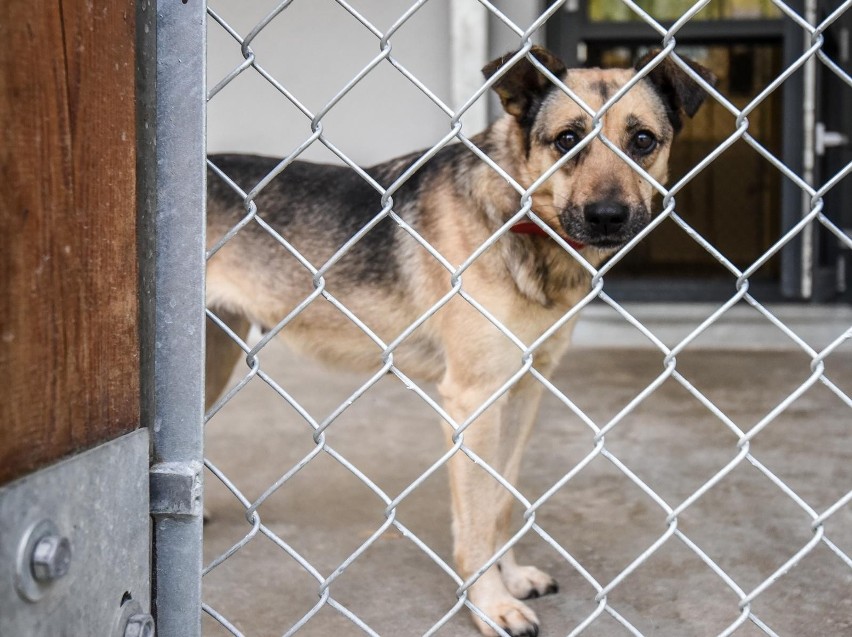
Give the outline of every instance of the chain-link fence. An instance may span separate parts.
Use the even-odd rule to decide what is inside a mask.
[[[678,35],[716,5],[702,0],[671,15],[626,1],[616,9],[658,34],[647,65],[593,108],[532,52],[549,22],[573,3],[552,2],[530,24],[518,24],[491,2],[469,3],[514,37],[515,50],[503,67],[456,104],[424,80],[394,47],[434,3],[422,0],[401,8],[389,28],[371,21],[369,11],[342,0],[325,3],[353,32],[371,39],[376,52],[319,107],[309,108],[282,75],[301,60],[265,58],[256,44],[301,7],[299,0],[276,3],[249,30],[240,30],[211,2],[209,28],[232,38],[235,58],[231,71],[210,81],[209,106],[230,90],[252,101],[238,86],[242,78],[259,79],[301,139],[248,183],[214,156],[209,162],[210,188],[223,188],[243,202],[244,214],[235,224],[209,236],[209,263],[246,233],[263,233],[311,289],[291,306],[271,308],[263,332],[251,340],[231,307],[211,307],[207,329],[232,338],[245,362],[221,396],[209,396],[208,437],[227,435],[216,426],[226,411],[233,425],[256,415],[240,397],[252,391],[264,391],[275,412],[259,432],[271,453],[258,457],[239,452],[244,434],[229,428],[227,446],[268,483],[258,492],[240,485],[228,454],[207,458],[208,492],[219,480],[244,518],[241,536],[209,546],[205,577],[230,592],[204,603],[209,634],[305,634],[325,620],[317,634],[343,633],[398,634],[476,634],[465,615],[471,610],[484,631],[511,635],[511,622],[489,615],[470,598],[471,587],[498,568],[513,547],[533,543],[570,578],[548,608],[573,602],[571,619],[559,626],[542,622],[543,634],[697,634],[840,635],[852,629],[849,601],[852,480],[847,345],[852,328],[842,329],[818,347],[791,328],[752,287],[795,244],[797,260],[808,259],[818,234],[840,252],[852,249],[852,238],[824,202],[850,178],[852,161],[823,176],[812,164],[816,79],[828,76],[849,92],[849,30],[842,30],[839,53],[832,57],[824,46],[826,33],[852,10],[852,1],[834,3],[821,13],[817,4],[755,3],[806,44],[745,102],[735,103],[679,55]],[[588,135],[524,186],[475,140],[465,118],[515,65],[528,64],[577,104],[592,122]],[[611,153],[613,167],[637,172],[661,197],[658,213],[610,258],[600,263],[548,225],[533,201],[538,191],[586,148],[600,141]],[[719,141],[666,185],[605,131],[606,116],[636,86],[666,63],[707,92],[710,104],[727,112],[731,123]],[[732,258],[682,213],[679,196],[712,165],[728,161],[730,148],[747,148],[804,202],[799,219],[776,228],[767,246],[745,264]],[[516,212],[458,263],[448,259],[393,202],[444,149],[459,144],[515,191]],[[677,241],[700,247],[728,277],[730,295],[675,342],[666,342],[604,284],[663,225],[679,228]],[[473,266],[497,252],[516,223],[530,222],[581,266],[590,285],[539,334],[518,334],[501,320],[499,311],[463,283]],[[459,420],[439,401],[433,387],[410,373],[399,352],[437,321],[450,303],[464,303],[510,344],[515,370]],[[385,184],[338,143],[328,118],[380,69],[405,83],[447,123],[438,140],[414,156]],[[319,257],[269,220],[276,214],[257,202],[272,184],[289,178],[296,161],[319,149],[370,187],[369,216],[329,254]],[[435,301],[397,333],[380,336],[350,304],[333,277],[334,267],[368,243],[389,224],[409,238],[411,260],[430,260],[444,278]],[[447,494],[437,485],[451,461],[468,463],[520,511],[519,521],[488,558],[464,575],[450,559]],[[319,305],[344,318],[374,362],[374,372],[336,384],[318,374],[312,399],[301,373],[304,362],[270,363],[279,336],[298,335],[300,317]],[[554,457],[534,470],[538,496],[465,442],[473,428],[507,400],[523,398],[522,386],[545,395],[538,451]],[[628,354],[568,356],[568,371],[555,374],[540,356],[589,305],[612,314],[647,340],[631,375],[612,360],[628,361]],[[326,512],[326,529],[305,528],[289,505],[270,506],[290,484],[307,488],[306,508],[326,506],[312,486],[321,490],[365,489],[375,523],[361,538],[335,538],[335,510]],[[785,355],[751,352],[757,362],[750,368],[743,353],[695,359],[696,344],[745,306],[785,342]],[[795,117],[804,127],[804,163],[795,166],[755,131],[751,119],[796,76],[803,84],[798,113],[784,112],[784,131]],[[774,553],[761,550],[734,533],[727,539],[706,536],[700,520],[716,516],[740,497],[740,513],[766,542],[789,526],[795,538]],[[674,588],[695,587],[690,603],[679,608],[681,628],[654,629],[655,591],[662,571]],[[387,615],[412,617],[411,623],[384,624],[380,612],[359,610],[348,578],[381,579],[373,594],[384,599]],[[620,546],[597,553],[569,540],[585,511]],[[686,405],[674,428],[635,425],[653,400]],[[383,585],[405,571],[428,571],[444,597]],[[316,597],[308,607],[262,592],[276,589],[276,567]],[[451,430],[448,450],[417,428],[394,444],[392,429],[431,419]],[[772,607],[796,608],[798,595],[807,597],[800,614],[813,618],[814,633],[778,623]],[[670,465],[650,451],[662,445],[653,435],[677,438],[685,430],[696,434],[672,451],[684,462]],[[445,540],[419,528],[411,502],[446,522]],[[263,629],[237,608],[262,598],[275,607]],[[405,467],[392,458],[419,444],[435,455]],[[250,550],[260,551],[269,566],[227,570]],[[402,557],[381,573],[362,566],[381,551]],[[252,272],[253,281],[234,279],[230,285],[263,288],[277,273]],[[668,572],[651,568],[677,545],[679,558]],[[376,465],[398,466],[404,479],[389,479]],[[213,505],[208,533],[228,515]],[[636,428],[650,433],[641,452],[623,442],[642,439]],[[763,613],[761,603],[779,589],[787,591]],[[629,599],[638,585],[645,589],[646,603]],[[330,559],[338,542],[347,547],[344,559]],[[701,574],[679,581],[683,564]],[[305,536],[322,535],[321,547],[306,545]],[[701,632],[696,621],[710,614],[715,619]],[[435,600],[434,609],[422,610],[421,598]],[[624,515],[621,507],[642,509],[636,516]],[[783,584],[802,571],[792,591]],[[371,99],[393,101],[390,91]],[[286,443],[270,442],[286,430]],[[310,484],[299,482],[314,466]],[[594,486],[578,488],[592,474]],[[737,396],[751,411],[735,407]],[[818,555],[820,568],[808,570]]]

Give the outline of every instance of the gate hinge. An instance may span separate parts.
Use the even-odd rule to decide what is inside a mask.
[[[203,466],[201,462],[192,461],[190,462],[166,462],[153,465],[150,470],[150,507],[151,515],[168,517],[181,516],[202,516],[202,474]]]

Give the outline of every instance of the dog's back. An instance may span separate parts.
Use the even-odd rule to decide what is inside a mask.
[[[265,185],[247,207],[238,192],[217,173],[222,172],[246,194],[275,169],[281,160],[254,155],[226,154],[209,157],[218,170],[208,169],[208,250],[213,249],[230,230],[249,219],[209,260],[207,275],[208,305],[219,314],[238,317],[269,331],[308,299],[315,298],[295,316],[285,332],[291,344],[325,361],[357,369],[374,368],[380,359],[378,345],[340,309],[351,311],[369,330],[388,343],[436,299],[425,300],[412,293],[418,256],[409,254],[417,244],[389,215],[369,226],[384,209],[380,191],[349,167],[296,161]],[[440,373],[440,358],[431,339],[423,331],[405,343],[418,376],[434,378]],[[413,226],[420,226],[420,191],[428,169],[394,193],[393,211]],[[404,157],[367,169],[368,176],[383,188],[392,183],[417,157]],[[370,228],[336,258],[337,252],[363,229]],[[315,275],[333,257],[333,265]],[[330,293],[332,302],[320,296],[322,292]]]

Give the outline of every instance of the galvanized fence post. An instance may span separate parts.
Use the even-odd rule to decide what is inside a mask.
[[[151,491],[151,513],[153,517],[153,579],[152,602],[159,637],[200,637],[201,631],[202,510],[201,485],[203,462],[202,435],[204,407],[204,345],[205,189],[206,3],[202,0],[146,0],[138,5],[139,81],[140,178],[139,182],[142,313],[143,418],[150,428],[152,444]]]

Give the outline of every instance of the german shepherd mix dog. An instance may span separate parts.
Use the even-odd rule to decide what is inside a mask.
[[[504,234],[462,274],[462,289],[525,344],[531,344],[564,316],[590,290],[590,274],[562,246],[527,222]],[[595,268],[649,223],[654,188],[596,138],[536,189],[531,209]],[[393,194],[393,209],[451,264],[460,264],[521,209],[519,195],[502,177],[461,143],[444,147]],[[324,274],[326,289],[385,343],[391,342],[452,289],[450,272],[395,221],[385,217]],[[466,299],[456,294],[393,351],[393,365],[410,377],[436,382],[446,412],[461,425],[524,365],[523,352]],[[348,167],[293,162],[255,197],[259,217],[318,268],[382,210],[379,193]],[[507,114],[471,140],[526,189],[593,128],[592,117],[523,57],[493,85]],[[209,260],[207,276],[207,304],[243,338],[252,323],[268,331],[315,291],[312,275],[261,226],[249,222]],[[707,93],[674,63],[666,58],[603,115],[603,134],[659,182],[665,184],[670,147],[684,116],[694,115]],[[455,562],[460,577],[469,579],[509,541],[513,496],[461,451],[449,460]],[[463,431],[464,444],[512,484],[517,481],[521,458],[543,391],[543,385],[527,373]],[[522,600],[557,592],[557,582],[536,567],[519,565],[510,549],[469,588],[469,599],[491,622],[473,616],[483,635],[496,635],[495,625],[514,637],[538,635],[538,618]],[[382,367],[381,348],[331,303],[318,297],[279,333],[294,347],[333,364],[374,372]],[[595,110],[635,75],[635,69],[568,69],[554,54],[536,46],[530,53]],[[211,247],[247,214],[243,200],[212,171],[209,176],[208,240]],[[207,397],[212,404],[222,390],[240,353],[219,328],[210,324],[207,339]],[[211,161],[246,191],[263,179],[281,160],[249,155],[217,155]],[[570,321],[533,352],[533,366],[545,377],[551,375],[568,345],[574,321]],[[381,186],[389,187],[422,153],[415,153],[365,170]],[[482,71],[490,78],[512,55],[490,62]],[[690,61],[691,68],[710,83],[716,80],[708,70]],[[652,58],[650,53],[636,65],[640,69]]]

